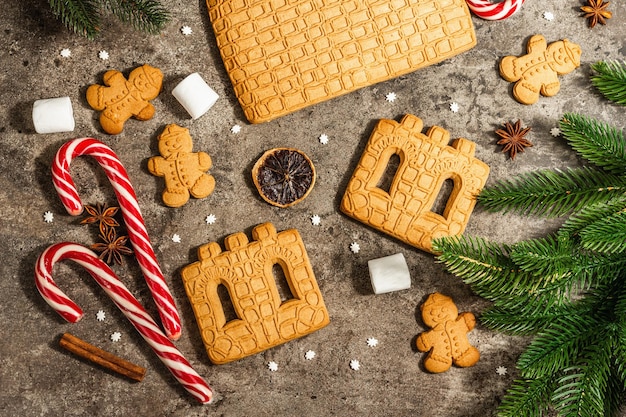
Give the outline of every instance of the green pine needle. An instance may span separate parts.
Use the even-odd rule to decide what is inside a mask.
[[[570,145],[579,155],[608,172],[618,175],[623,175],[626,171],[626,139],[620,130],[610,125],[585,116],[571,113],[567,113],[561,118],[560,125],[561,132]]]
[[[169,15],[166,9],[160,4],[158,0],[105,0],[108,9],[123,22],[129,23],[136,28],[151,33],[157,33],[162,29],[169,19]]]
[[[607,218],[619,213],[626,208],[626,195],[622,195],[607,202],[586,206],[579,211],[568,218],[559,230],[558,234],[570,238],[579,234],[583,229],[601,219]]]
[[[541,306],[536,303],[522,303],[516,309],[509,306],[503,306],[495,305],[489,308],[480,315],[480,320],[483,325],[492,330],[499,331],[512,335],[526,336],[537,333],[562,317],[571,315],[573,311],[572,305],[566,301],[559,304],[553,302],[548,306]]]
[[[606,334],[601,330],[596,332],[597,336],[604,336],[599,338],[592,343],[587,343],[580,355],[578,365],[564,371],[564,376],[559,379],[551,400],[555,407],[562,415],[587,416],[604,416],[609,415],[604,407],[615,408],[611,405],[614,401],[607,401],[607,394],[614,395],[608,391],[614,345],[612,335]]]
[[[502,402],[498,408],[498,417],[540,417],[544,416],[544,410],[548,407],[551,394],[554,389],[554,381],[549,377],[536,379],[522,379],[516,380],[508,391]]]
[[[49,0],[50,6],[55,16],[69,29],[90,39],[94,38],[98,35],[101,16],[104,10],[108,10],[125,23],[129,23],[137,29],[151,33],[157,33],[163,29],[169,18],[167,11],[157,0]]]
[[[98,0],[49,0],[50,7],[54,15],[69,29],[76,33],[81,34],[92,40],[97,35],[100,18],[100,6]]]
[[[542,282],[545,286],[550,285],[561,278],[572,275],[572,263],[576,260],[573,258],[574,252],[574,246],[572,241],[563,237],[557,237],[552,235],[545,238],[528,240],[519,243],[514,246],[511,252],[511,260],[523,270],[543,277]]]
[[[626,258],[622,256],[620,248],[626,245],[626,240],[620,240],[626,237],[626,215],[621,213],[620,222],[612,221],[606,222],[602,220],[594,222],[579,233],[580,239],[561,233],[546,238],[526,240],[515,245],[511,251],[511,258],[522,271],[533,274],[537,277],[537,293],[544,293],[549,292],[563,296],[567,296],[605,282],[600,277],[613,278],[614,272],[626,267]]]
[[[609,201],[624,194],[626,190],[626,176],[617,176],[594,169],[585,167],[581,168],[551,171],[547,170],[522,174],[514,179],[500,182],[493,186],[482,190],[478,197],[478,201],[490,211],[516,212],[522,214],[530,214],[550,216],[558,216],[579,210],[588,205]]]
[[[626,396],[626,380],[616,372],[617,366],[614,360],[611,366],[611,374],[607,382],[607,387],[604,400],[605,406],[605,416],[618,416],[620,411],[622,402]],[[620,360],[624,360],[623,356]]]
[[[438,257],[438,261],[444,263],[448,271],[462,278],[465,283],[470,285],[477,294],[485,298],[493,299],[499,296],[512,295],[520,296],[528,293],[535,285],[528,281],[533,279],[532,275],[521,272],[508,256],[508,248],[504,245],[496,245],[482,238],[463,236],[458,237],[449,237],[433,240],[433,249],[443,254]]]
[[[574,361],[581,350],[592,341],[596,334],[597,322],[590,316],[562,316],[541,332],[537,336],[520,356],[518,366],[524,378],[537,378],[555,375],[561,370],[574,365]]]
[[[626,209],[623,210],[610,216],[597,220],[584,228],[580,233],[582,247],[586,249],[610,254],[617,253],[622,253],[626,252]]]
[[[591,77],[592,84],[608,99],[620,105],[626,105],[626,62],[608,61],[600,61],[590,66],[597,73]]]

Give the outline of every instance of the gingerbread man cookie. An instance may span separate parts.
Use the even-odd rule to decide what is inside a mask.
[[[513,94],[516,100],[523,104],[534,104],[538,99],[540,94],[544,96],[554,96],[560,89],[559,75],[563,75],[573,71],[580,66],[581,47],[567,40],[558,41],[547,45],[545,38],[541,35],[534,35],[529,40],[527,46],[527,54],[519,57],[513,56],[507,56],[502,59],[499,67],[501,76],[507,81],[516,83],[513,89]]]
[[[215,182],[213,176],[206,174],[212,165],[211,157],[205,152],[192,152],[193,146],[192,139],[187,129],[174,124],[166,125],[158,140],[158,145],[161,156],[152,157],[148,161],[148,171],[156,176],[165,177],[165,189],[162,194],[164,204],[170,207],[179,207],[185,204],[189,199],[190,195],[196,198],[203,198],[209,195],[214,190]]]
[[[438,293],[432,293],[421,307],[422,316],[424,323],[433,329],[421,333],[418,337],[416,343],[418,350],[424,352],[429,352],[424,361],[424,366],[429,372],[438,373],[447,371],[453,363],[461,367],[470,367],[477,363],[480,357],[479,351],[469,343],[466,333],[472,330],[476,322],[475,317],[470,311],[459,314],[456,306],[451,298]]]
[[[104,131],[110,134],[118,134],[122,132],[125,121],[132,117],[144,121],[152,118],[155,111],[154,106],[148,101],[155,99],[160,92],[163,78],[162,71],[146,64],[131,71],[127,80],[122,73],[116,70],[109,70],[103,75],[104,86],[95,84],[88,87],[86,94],[86,98],[89,105],[96,110],[101,111],[99,120]]]

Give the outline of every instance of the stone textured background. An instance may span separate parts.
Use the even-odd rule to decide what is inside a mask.
[[[45,0],[4,1],[0,18],[0,161],[1,241],[0,320],[3,329],[0,341],[0,414],[4,416],[210,416],[331,416],[335,415],[480,417],[492,415],[516,375],[515,361],[528,340],[494,333],[479,325],[469,336],[483,356],[476,366],[432,376],[424,371],[413,341],[424,328],[418,308],[427,295],[437,290],[454,298],[460,310],[478,314],[487,304],[457,278],[443,271],[432,257],[343,216],[338,209],[342,193],[376,122],[383,117],[397,120],[409,112],[423,119],[425,126],[439,125],[450,131],[452,138],[464,137],[477,142],[476,156],[491,167],[488,185],[534,169],[572,167],[582,163],[561,139],[549,134],[564,112],[581,112],[624,128],[625,108],[610,104],[589,84],[590,64],[602,59],[626,59],[626,4],[612,1],[613,20],[590,31],[579,11],[582,1],[528,1],[517,15],[499,23],[473,18],[479,44],[469,52],[432,67],[329,101],[262,125],[246,123],[217,52],[204,1],[163,0],[172,18],[160,36],[145,35],[107,17],[98,40],[90,41],[68,33],[53,17]],[[84,136],[98,137],[116,151],[126,168],[136,189],[151,239],[182,315],[184,332],[177,346],[216,390],[214,404],[199,407],[172,377],[133,328],[85,272],[69,261],[55,268],[56,281],[86,312],[79,324],[67,324],[41,299],[33,284],[35,258],[51,243],[71,241],[89,245],[97,239],[93,230],[66,214],[51,184],[50,165],[56,150],[68,139]],[[309,336],[231,364],[215,366],[208,360],[180,278],[180,269],[195,261],[198,246],[269,221],[279,230],[297,227],[303,238],[332,320],[329,326]],[[212,195],[174,210],[163,206],[160,197],[164,182],[147,172],[147,159],[157,154],[156,137],[171,122],[190,129],[196,151],[203,150],[213,157],[216,188]],[[500,57],[524,54],[528,37],[539,32],[550,42],[567,38],[583,47],[582,68],[561,78],[561,93],[531,106],[520,105],[511,97],[511,85],[497,74]],[[96,113],[86,104],[85,91],[90,84],[101,82],[104,71],[115,68],[126,73],[144,62],[160,68],[165,76],[162,94],[154,101],[156,116],[148,122],[128,121],[121,135],[110,136],[101,132]],[[314,191],[301,203],[287,210],[271,207],[259,198],[250,178],[250,168],[264,150],[279,146],[296,147],[308,154],[316,165],[318,176]],[[465,232],[506,243],[547,234],[560,224],[560,220],[493,214],[477,207]],[[90,365],[59,349],[58,337],[67,331],[149,369],[145,381],[135,384]],[[401,252],[405,255],[412,275],[412,289],[374,296],[369,282],[367,260]],[[35,99],[70,96],[77,128],[71,133],[36,135],[30,116]],[[221,97],[208,113],[193,122],[170,91],[191,72],[198,72]],[[83,202],[116,202],[102,170],[89,158],[80,158],[71,165]],[[494,130],[517,118],[533,129],[529,137],[535,145],[512,161],[501,153]],[[156,313],[145,284],[133,258],[114,269],[152,314]],[[114,330],[122,333],[121,341],[113,344],[108,337]],[[359,359],[362,368],[355,372],[348,367],[351,359]],[[352,241],[360,243],[361,251],[354,255],[348,248]],[[205,225],[204,218],[211,213],[218,218],[214,225]],[[179,28],[189,24],[194,33],[183,37]],[[46,210],[55,214],[52,224],[42,221]],[[366,345],[369,336],[381,341],[374,349]],[[303,354],[311,348],[318,355],[307,362]],[[101,323],[94,316],[102,308],[108,315]],[[278,362],[278,372],[268,371],[267,361]],[[395,103],[384,100],[389,91],[398,94]],[[98,50],[109,51],[109,60],[98,59]],[[331,139],[324,146],[317,139],[323,132]],[[543,11],[555,13],[553,22],[542,18]],[[62,48],[71,48],[71,58],[60,57]],[[321,216],[320,226],[311,225],[311,215]],[[459,113],[449,111],[451,101],[460,104]],[[495,374],[498,366],[509,368],[506,376]],[[229,131],[236,123],[243,127],[238,135]],[[181,243],[172,242],[173,234],[180,234]]]

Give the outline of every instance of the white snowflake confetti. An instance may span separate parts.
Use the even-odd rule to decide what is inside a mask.
[[[242,129],[240,125],[236,124],[237,125],[232,126],[230,130],[232,134],[238,134],[241,130]]]
[[[275,361],[271,361],[267,363],[267,366],[270,371],[275,372],[278,370],[278,365]]]
[[[503,366],[500,366],[496,368],[496,373],[499,375],[503,376],[507,374],[507,368]]]
[[[120,341],[121,339],[122,334],[120,332],[116,331],[117,332],[113,332],[110,336],[111,341],[116,342]]]
[[[458,113],[458,112],[460,108],[459,104],[455,102],[452,102],[449,107],[450,107],[450,111],[455,112],[453,113]]]
[[[60,51],[60,55],[65,58],[69,58],[71,55],[71,50],[69,48],[65,48]]]
[[[105,320],[106,318],[106,314],[103,310],[99,310],[96,314],[96,319],[101,322]]]
[[[105,50],[101,50],[100,52],[99,50],[98,57],[102,60],[108,60],[109,58],[109,53]]]
[[[361,365],[359,361],[355,359],[354,359],[350,361],[350,368],[355,371],[361,370],[360,369],[360,367]]]
[[[311,360],[315,358],[316,354],[313,350],[308,350],[305,354],[305,359],[307,360]]]
[[[379,342],[378,339],[372,337],[367,339],[367,345],[370,347],[375,347],[377,346]]]
[[[551,129],[550,132],[553,137],[557,137],[561,134],[561,130],[557,127],[555,127]]]
[[[329,137],[325,134],[321,134],[318,139],[319,139],[319,142],[324,145],[328,143],[329,139]]]
[[[554,19],[554,15],[553,13],[549,11],[545,11],[544,13],[543,11],[543,18],[548,21],[553,21]]]
[[[314,215],[310,217],[312,225],[317,226],[319,226],[321,223],[321,219],[319,215]]]
[[[172,237],[172,241],[175,243],[179,243],[181,242],[181,238],[180,235],[176,234],[175,233]]]
[[[185,25],[180,28],[181,33],[186,36],[191,35],[193,32],[192,28],[190,26],[186,25]]]
[[[356,242],[352,242],[350,245],[350,248],[351,252],[356,253],[354,254],[359,253],[360,249],[360,245]]]
[[[52,223],[54,219],[54,214],[50,211],[46,211],[43,216],[44,221],[47,223]]]
[[[206,224],[210,224],[208,225],[214,224],[216,220],[216,216],[214,214],[210,214],[206,216],[205,220]]]
[[[397,97],[396,93],[393,92],[389,92],[385,97],[388,102],[394,102],[397,98]]]

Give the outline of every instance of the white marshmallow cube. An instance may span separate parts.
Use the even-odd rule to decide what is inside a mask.
[[[74,130],[75,125],[71,101],[69,97],[60,97],[58,98],[42,99],[34,102],[32,113],[32,118],[36,132],[41,134],[65,132],[70,132]]]
[[[411,287],[411,281],[409,269],[403,254],[399,253],[397,254],[367,261],[372,286],[375,294],[380,294],[407,289]]]
[[[208,85],[198,73],[193,73],[184,79],[172,90],[172,94],[187,111],[194,120],[200,117],[208,111],[215,103],[219,97],[217,93],[212,89]]]

